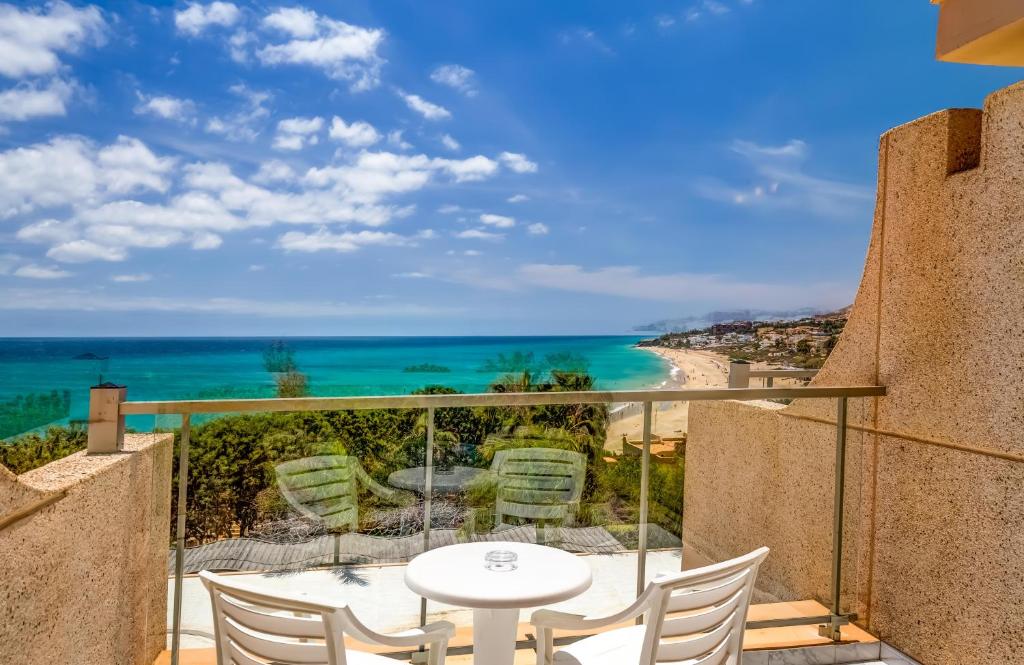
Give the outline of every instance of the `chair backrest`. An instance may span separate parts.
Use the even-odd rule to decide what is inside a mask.
[[[571,520],[579,503],[583,488],[586,470],[586,458],[582,453],[552,448],[524,447],[500,450],[496,453],[491,467],[497,477],[496,522],[501,525],[504,514],[529,519],[553,519],[566,521]]]
[[[323,455],[301,458],[278,464],[275,468],[277,484],[282,495],[292,508],[301,514],[319,521],[329,530],[349,529],[357,531],[359,520],[358,508],[359,500],[358,492],[359,462],[355,457],[339,455]]]
[[[710,566],[657,577],[648,587],[651,604],[647,616],[641,665],[653,665],[657,663],[698,662],[702,665],[734,665],[740,662],[746,618],[759,566],[768,554],[768,548],[763,547],[746,555]]]
[[[207,571],[201,571],[200,576],[211,596],[214,616],[214,625],[218,665],[265,665],[270,662],[286,665],[346,665],[344,634],[351,618],[348,608],[322,601],[270,594]]]

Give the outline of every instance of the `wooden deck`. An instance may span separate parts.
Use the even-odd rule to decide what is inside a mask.
[[[809,647],[828,647],[835,644],[817,634],[816,625],[747,630],[744,639],[744,652]],[[754,604],[750,608],[748,619],[755,620],[815,616],[829,613],[826,608],[815,601],[796,601],[783,603]],[[870,660],[879,656],[879,641],[855,625],[842,627],[843,640],[840,647],[850,653],[864,653],[866,657],[840,660],[837,662],[853,662]],[[472,629],[468,626],[460,626],[450,644],[447,665],[472,665]],[[536,661],[533,627],[524,621],[518,625],[515,665],[534,665]],[[215,665],[216,659],[214,648],[182,649],[180,665]],[[379,653],[389,653],[389,649],[368,647],[346,637],[346,642],[351,648]],[[819,652],[807,652],[806,657],[788,662],[826,662],[814,659],[822,657]],[[583,634],[575,631],[557,631],[561,640],[571,640]],[[169,653],[164,651],[153,665],[170,665]],[[409,662],[406,654],[394,654],[397,663]]]
[[[291,571],[329,565],[335,562],[335,536],[322,535],[306,541],[295,543],[277,543],[248,538],[227,539],[186,549],[183,571],[188,574],[203,570],[230,571]],[[604,527],[562,527],[542,529],[530,525],[507,528],[496,532],[472,534],[468,541],[507,541],[548,544],[575,553],[605,554],[630,551]],[[346,533],[338,536],[339,563],[346,565],[405,563],[424,550],[423,533],[402,537],[382,537],[356,533]],[[657,525],[648,524],[648,541],[651,549],[681,546],[679,539]],[[464,532],[452,529],[435,529],[430,532],[430,549],[467,541]],[[172,549],[168,563],[168,574],[173,576],[176,554]]]

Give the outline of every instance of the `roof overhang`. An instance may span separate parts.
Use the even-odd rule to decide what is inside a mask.
[[[940,4],[936,51],[937,60],[953,62],[989,65],[1024,66],[1024,3],[1020,0],[932,0],[933,4]]]

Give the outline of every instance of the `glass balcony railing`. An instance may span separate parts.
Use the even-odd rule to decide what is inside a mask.
[[[885,394],[879,387],[824,388],[798,387],[599,392],[557,388],[480,394],[425,394],[404,396],[118,403],[118,416],[176,417],[172,519],[174,540],[169,561],[169,643],[175,663],[182,648],[212,647],[213,628],[208,596],[194,573],[206,569],[257,577],[267,587],[343,596],[365,623],[385,632],[443,618],[468,627],[471,611],[420,599],[404,585],[404,564],[425,550],[461,542],[512,541],[535,543],[587,556],[595,579],[590,590],[558,607],[593,614],[625,607],[657,573],[706,563],[684,542],[687,405],[700,400],[822,399],[836,403],[836,477],[813,510],[826,506],[832,524],[834,557],[812,562],[834,588],[847,589],[842,576],[856,564],[842,538],[847,517],[847,467],[845,414],[849,401]],[[751,629],[822,623],[828,632],[847,620],[853,597],[779,597],[777,589],[764,589],[763,597],[781,601],[771,611],[751,612]]]

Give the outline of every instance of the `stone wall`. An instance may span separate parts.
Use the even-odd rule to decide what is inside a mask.
[[[0,467],[0,498],[10,498],[10,502],[0,507],[0,518],[20,516],[16,509],[30,507],[38,497],[54,497],[56,501],[0,529],[0,663],[27,665],[150,665],[165,645],[172,435],[125,435],[125,452],[105,455],[78,453],[16,477]]]
[[[863,279],[846,330],[813,386],[882,384],[889,390],[886,397],[850,401],[843,601],[865,627],[926,665],[1021,662],[1024,657],[1024,394],[1024,83],[990,95],[983,109],[945,110],[893,129],[881,138],[877,204]],[[684,538],[704,556],[721,559],[766,543],[773,550],[763,570],[762,587],[779,598],[829,598],[835,423],[835,401],[801,401],[783,409],[762,403],[694,403],[690,408]]]

